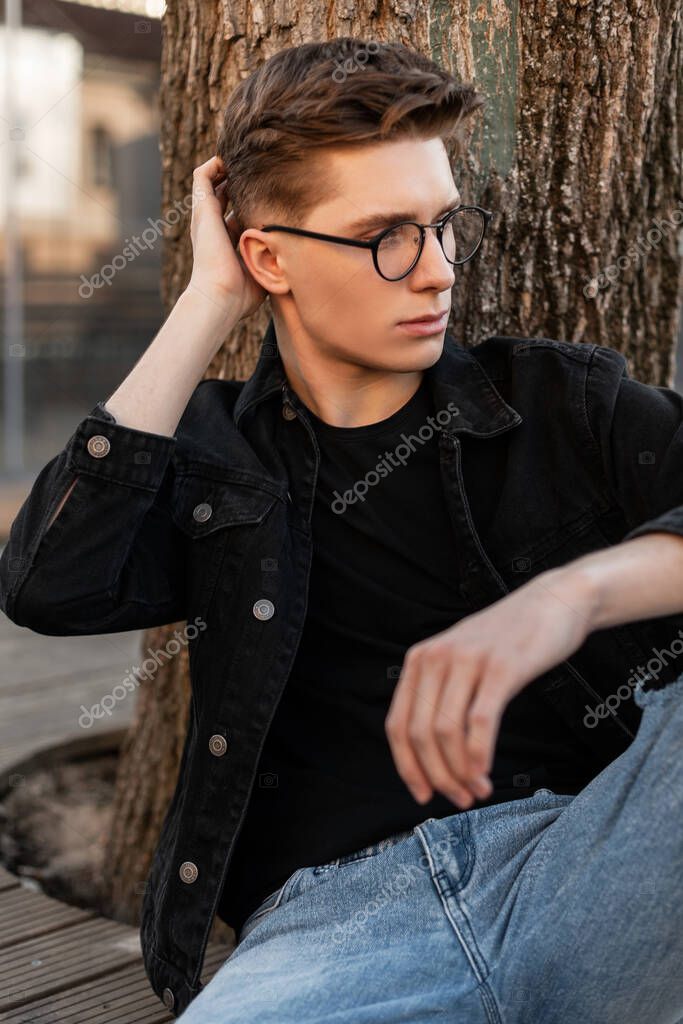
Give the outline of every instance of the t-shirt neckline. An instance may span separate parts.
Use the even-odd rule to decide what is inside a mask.
[[[351,441],[362,439],[392,431],[410,417],[421,403],[428,391],[426,377],[424,373],[421,380],[414,394],[398,409],[388,417],[372,423],[351,427],[343,427],[327,423],[322,420],[306,406],[306,410],[316,432],[336,441]]]

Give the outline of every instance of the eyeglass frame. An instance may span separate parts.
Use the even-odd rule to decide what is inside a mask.
[[[266,231],[279,230],[298,235],[372,250],[373,262],[375,269],[382,279],[389,281],[399,281],[411,273],[417,264],[423,251],[427,228],[432,227],[436,229],[437,238],[447,261],[453,266],[462,266],[474,257],[480,248],[485,236],[488,225],[494,213],[479,206],[461,204],[449,211],[438,221],[432,224],[421,224],[411,221],[403,221],[390,225],[368,240],[359,240],[276,224],[265,225],[259,230]],[[406,224],[417,227],[420,232],[420,244],[415,258],[412,264],[399,278],[387,278],[380,270],[378,260],[378,249],[384,237],[397,228]],[[480,239],[471,254],[463,260],[450,261],[443,250],[442,236],[446,221],[455,214],[466,210],[475,210],[483,217],[483,228]]]

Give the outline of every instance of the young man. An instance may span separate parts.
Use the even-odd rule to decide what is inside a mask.
[[[283,50],[243,82],[230,100],[217,155],[194,171],[192,279],[157,336],[120,387],[79,424],[64,450],[43,469],[16,521],[0,563],[2,607],[13,620],[47,634],[101,633],[187,620],[200,623],[189,643],[193,700],[177,788],[164,822],[143,903],[141,933],[146,968],[156,993],[185,1024],[448,1021],[470,1024],[663,1024],[683,1017],[683,932],[671,908],[681,895],[683,860],[683,678],[679,663],[683,604],[683,415],[680,395],[629,379],[623,356],[601,346],[494,336],[467,351],[445,332],[451,289],[481,241],[488,214],[463,207],[444,143],[480,103],[478,95],[412,49],[346,39]],[[249,381],[200,380],[225,336],[268,295],[273,311],[257,366]],[[209,985],[199,982],[208,932],[216,912],[237,929],[238,945]]]

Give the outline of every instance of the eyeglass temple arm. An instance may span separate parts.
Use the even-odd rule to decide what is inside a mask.
[[[276,225],[268,225],[261,228],[262,231],[276,230],[280,230],[303,236],[332,241],[357,247],[372,248],[374,242],[370,241],[359,241],[322,233],[301,229]]]

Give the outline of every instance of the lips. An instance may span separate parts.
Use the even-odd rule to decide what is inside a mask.
[[[449,310],[445,309],[440,312],[433,314],[426,314],[407,320],[401,321],[401,323],[426,323],[440,321]]]

